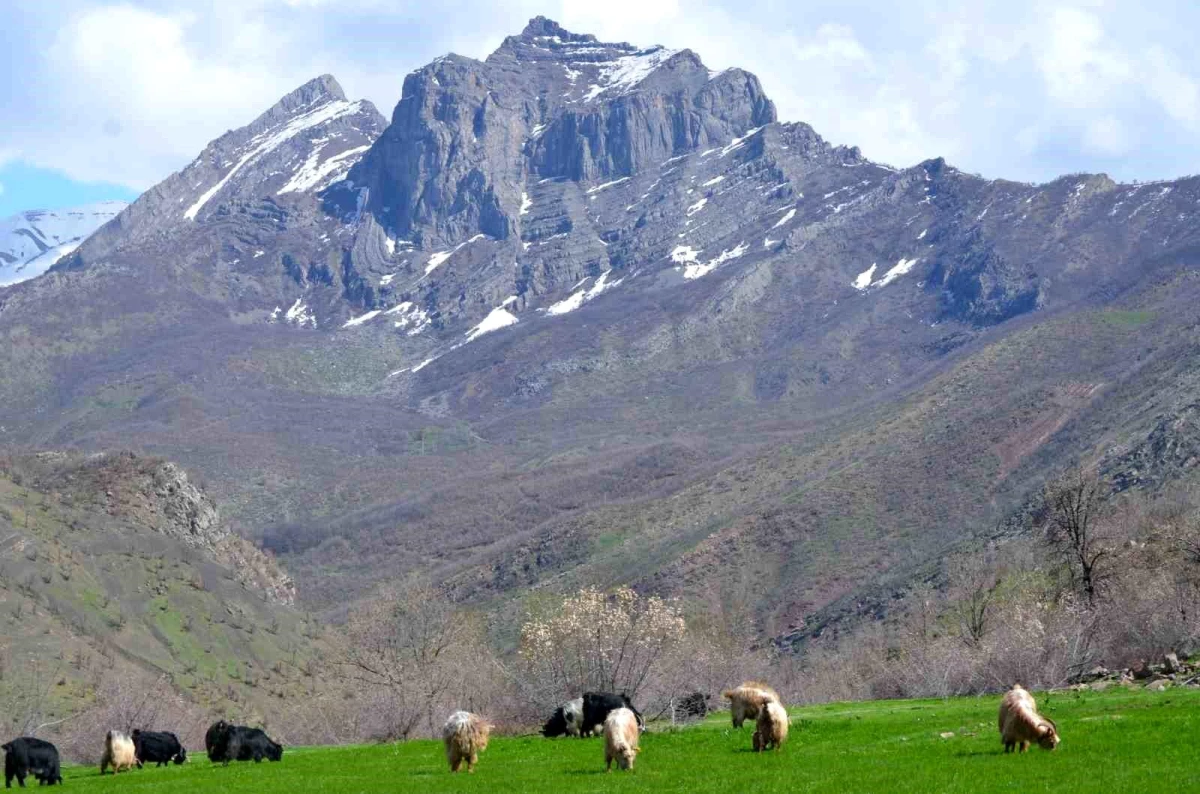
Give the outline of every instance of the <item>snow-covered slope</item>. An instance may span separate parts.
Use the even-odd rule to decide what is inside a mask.
[[[55,210],[30,210],[0,221],[0,286],[6,286],[34,278],[49,269],[58,259],[74,250],[86,237],[115,216],[128,205],[122,201],[106,201],[72,208]]]
[[[344,177],[380,134],[385,121],[368,101],[349,102],[333,77],[324,75],[295,90],[249,126],[231,132],[212,142],[196,160],[169,181],[180,218],[196,222],[213,210],[222,200],[243,199],[317,191]]]

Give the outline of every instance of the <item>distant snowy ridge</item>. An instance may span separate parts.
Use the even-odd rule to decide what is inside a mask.
[[[34,278],[44,273],[59,259],[75,250],[87,237],[122,211],[128,205],[122,201],[106,201],[65,209],[27,211],[0,221],[0,287],[14,284]]]

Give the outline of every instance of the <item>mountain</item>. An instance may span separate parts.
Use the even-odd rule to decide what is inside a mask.
[[[150,190],[41,278],[0,291],[0,444],[99,451],[127,447],[176,461],[203,477],[239,532],[275,553],[295,578],[299,602],[331,613],[405,571],[422,570],[451,585],[457,597],[506,609],[528,589],[628,583],[716,607],[733,599],[749,605],[761,633],[797,645],[845,616],[883,613],[892,594],[955,546],[982,542],[1056,469],[1082,460],[1152,488],[1187,477],[1196,354],[1199,179],[1121,185],[1103,175],[1073,174],[1039,186],[970,175],[935,157],[903,170],[871,161],[855,147],[830,144],[803,122],[782,122],[753,74],[708,69],[694,52],[597,41],[539,17],[482,62],[451,54],[409,74],[389,124],[366,103],[350,103],[329,76],[306,84],[247,127],[224,134],[189,166]]]
[[[73,208],[56,210],[30,210],[0,221],[0,288],[41,275],[59,259],[72,251],[89,235],[124,209],[128,203],[120,201],[108,201]]]

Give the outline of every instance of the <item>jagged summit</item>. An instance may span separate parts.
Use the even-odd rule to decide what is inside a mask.
[[[575,34],[568,31],[557,22],[539,14],[530,20],[519,36],[523,38],[533,38],[541,36],[550,37],[557,37],[564,40],[577,41],[596,41],[596,37],[590,34]]]
[[[589,61],[602,61],[639,51],[637,47],[627,42],[604,43],[594,35],[572,33],[553,20],[540,16],[532,19],[519,35],[506,37],[500,47],[488,57],[487,62],[502,62],[510,57],[522,61],[535,61],[568,58]]]
[[[385,128],[387,122],[369,101],[348,101],[341,86],[332,75],[324,74],[292,90],[246,126],[229,131],[209,143],[189,165],[148,190],[110,224],[87,241],[64,266],[78,268],[101,259],[116,247],[140,242],[144,236],[158,237],[164,227],[202,222],[227,210],[232,203],[296,201],[299,196],[311,196],[343,177],[364,154]]]
[[[336,79],[331,74],[323,74],[305,83],[287,94],[276,103],[268,113],[277,110],[288,112],[293,112],[297,109],[307,107],[316,103],[348,101],[344,91]]]
[[[479,233],[497,240],[511,239],[520,228],[523,202],[539,180],[564,178],[581,185],[631,176],[672,156],[721,145],[775,120],[775,109],[754,76],[736,69],[713,74],[692,51],[599,42],[594,35],[573,33],[546,17],[535,17],[518,36],[510,36],[483,62],[456,56],[443,57],[408,75],[389,130],[351,178],[355,185],[367,187],[369,209],[387,231],[419,246],[455,245]],[[341,211],[357,207],[347,195]]]

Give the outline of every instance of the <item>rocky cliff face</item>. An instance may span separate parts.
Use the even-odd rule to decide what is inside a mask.
[[[29,485],[58,497],[65,496],[76,507],[87,504],[115,518],[150,529],[206,554],[213,560],[229,568],[244,585],[260,592],[275,604],[293,604],[296,595],[293,580],[273,559],[243,539],[232,534],[223,519],[213,498],[190,480],[186,472],[175,463],[125,452],[84,456],[62,453],[44,453],[9,463],[29,477]]]
[[[496,240],[507,240],[519,230],[530,183],[563,177],[579,184],[631,176],[670,157],[729,140],[751,128],[775,121],[775,110],[754,77],[737,69],[711,74],[693,52],[598,42],[594,36],[573,34],[540,16],[483,62],[450,54],[405,77],[403,95],[385,135],[351,179],[370,188],[369,207],[385,227],[418,246],[448,245],[480,233]]]

